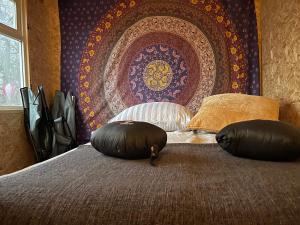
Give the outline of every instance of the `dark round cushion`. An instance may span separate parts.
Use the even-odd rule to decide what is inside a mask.
[[[216,139],[219,145],[226,151],[236,156],[249,158],[253,159],[275,161],[283,161],[297,159],[300,155],[300,129],[284,122],[265,120],[253,120],[249,121],[241,122],[231,124],[222,129],[216,136]]]
[[[98,129],[92,134],[91,143],[94,148],[100,152],[106,155],[113,156],[121,158],[132,159],[149,158],[152,152],[151,149],[156,151],[157,155],[159,151],[161,151],[166,144],[167,140],[167,136],[166,132],[162,129],[156,126],[149,123],[144,122],[130,121],[119,121],[115,122],[109,123]]]

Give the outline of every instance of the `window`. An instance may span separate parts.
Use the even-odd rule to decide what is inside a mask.
[[[25,58],[27,59],[26,54],[26,40],[27,42],[26,33],[25,0],[0,0],[0,107],[14,107],[22,105],[19,89],[28,83],[27,74],[27,69],[28,70]]]

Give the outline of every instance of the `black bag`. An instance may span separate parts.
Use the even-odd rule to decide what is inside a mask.
[[[72,97],[69,91],[65,99],[64,93],[60,91],[56,91],[54,102],[52,109],[52,115],[54,122],[54,132],[52,150],[52,156],[54,156],[63,153],[67,150],[73,149],[76,145],[76,138],[75,115],[75,99],[73,95]]]
[[[132,121],[117,121],[115,122],[109,123],[98,129],[92,134],[91,141],[92,146],[97,150],[103,154],[120,158],[133,159],[150,158],[150,162],[153,166],[153,160],[158,159],[159,152],[163,149],[166,144],[167,140],[167,136],[166,132],[162,129],[152,124],[144,122]]]
[[[219,145],[226,151],[235,156],[260,160],[281,161],[293,160],[300,157],[300,129],[290,124],[281,121],[261,120],[252,120],[250,121],[244,121],[231,124],[225,127],[216,135],[216,139]]]
[[[23,105],[24,111],[24,116],[25,128],[33,146],[36,156],[38,162],[44,161],[50,157],[52,151],[53,133],[52,129],[53,125],[53,121],[49,110],[46,101],[44,91],[42,86],[38,86],[38,94],[36,95],[27,87],[21,88],[20,90],[22,98]]]
[[[47,104],[43,87],[39,85],[37,96],[28,87],[20,88],[24,111],[24,119],[26,132],[33,146],[37,161],[40,162],[64,152],[76,146],[75,121],[75,102],[66,104],[66,99],[63,104],[56,107],[60,110],[63,106],[63,114],[55,114],[55,120],[53,117],[49,109]],[[57,105],[57,100],[55,100],[53,105]],[[68,93],[69,99],[71,99],[71,95]],[[70,127],[69,123],[72,124]]]

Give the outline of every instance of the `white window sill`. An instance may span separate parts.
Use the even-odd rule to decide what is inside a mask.
[[[0,113],[6,113],[19,112],[23,112],[23,107],[21,106],[0,106]]]

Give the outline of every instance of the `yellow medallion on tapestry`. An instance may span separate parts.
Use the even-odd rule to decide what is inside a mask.
[[[170,65],[166,62],[162,60],[154,60],[147,65],[144,71],[143,77],[144,81],[144,82],[148,88],[154,91],[161,91],[168,87],[169,86],[171,82],[173,77],[173,73]]]

